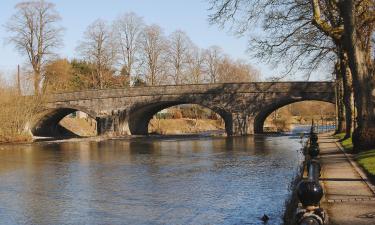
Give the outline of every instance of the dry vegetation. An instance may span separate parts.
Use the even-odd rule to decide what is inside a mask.
[[[175,119],[155,119],[155,118],[150,121],[149,128],[149,132],[156,134],[185,134],[200,133],[209,131],[213,131],[224,130],[224,124],[221,120],[203,119],[191,119],[187,118]]]
[[[41,108],[42,101],[41,97],[27,97],[19,95],[16,89],[11,87],[3,86],[0,89],[0,103],[1,107],[0,114],[0,143],[9,142],[22,142],[31,141],[32,136],[29,130],[30,121],[33,121],[35,117],[39,112]]]

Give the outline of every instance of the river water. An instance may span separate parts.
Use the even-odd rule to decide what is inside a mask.
[[[290,196],[290,185],[303,159],[300,149],[301,145],[299,137],[289,136],[252,136],[248,137],[199,137],[135,138],[123,140],[65,142],[59,143],[37,143],[26,145],[0,145],[0,224],[135,224],[264,224],[260,219],[266,213],[270,219],[269,224],[282,224],[285,202]]]

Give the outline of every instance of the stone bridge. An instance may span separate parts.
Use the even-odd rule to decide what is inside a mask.
[[[156,86],[136,87],[119,89],[93,90],[54,94],[49,97],[45,106],[45,111],[33,124],[32,133],[37,136],[59,136],[58,125],[60,120],[72,112],[81,111],[86,113],[97,121],[97,130],[99,135],[143,135],[148,134],[148,125],[150,120],[157,112],[169,107],[182,104],[197,104],[212,110],[223,118],[227,135],[243,135],[263,132],[263,125],[266,118],[275,110],[286,105],[300,101],[313,100],[335,103],[335,88],[333,82],[253,82],[248,83],[205,84],[168,86]]]

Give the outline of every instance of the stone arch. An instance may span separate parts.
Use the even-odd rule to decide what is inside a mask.
[[[312,96],[312,97],[291,98],[291,97],[284,98],[273,102],[267,106],[262,108],[263,109],[259,112],[258,112],[254,119],[254,133],[256,134],[263,133],[263,129],[264,123],[267,117],[273,112],[278,109],[290,104],[298,102],[307,101],[320,101],[335,104],[335,99],[331,96],[327,96],[317,97]]]
[[[59,127],[59,122],[65,117],[70,114],[74,112],[80,111],[88,114],[91,118],[96,119],[96,113],[83,107],[78,106],[60,105],[53,108],[49,108],[44,112],[37,117],[32,126],[31,132],[35,136],[50,137],[54,137],[68,135],[75,135],[72,133],[69,134],[69,131],[60,126]]]
[[[233,132],[232,127],[233,127],[232,122],[232,114],[221,108],[213,106],[208,106],[199,102],[191,101],[157,101],[159,102],[154,102],[134,107],[129,111],[128,124],[130,133],[133,135],[148,135],[148,125],[153,116],[158,112],[162,110],[170,107],[179,105],[184,104],[195,104],[209,109],[216,113],[223,119],[225,124],[225,128],[227,135],[232,135]]]

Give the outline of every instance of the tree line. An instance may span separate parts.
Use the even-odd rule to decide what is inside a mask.
[[[225,54],[219,46],[212,46],[207,49],[202,49],[195,45],[184,31],[176,30],[167,36],[159,25],[146,25],[142,18],[133,13],[126,13],[118,17],[114,21],[110,22],[98,19],[89,25],[83,35],[82,39],[76,49],[77,57],[71,60],[65,59],[59,59],[56,53],[62,46],[64,29],[60,24],[61,18],[54,4],[41,0],[18,3],[15,7],[16,11],[5,26],[9,34],[9,42],[22,54],[26,54],[28,61],[32,68],[34,90],[37,94],[48,91],[57,91],[76,90],[93,88],[97,89],[143,85],[189,84],[208,83],[243,82],[256,81],[260,73],[248,63],[242,60],[235,60]]]
[[[337,0],[333,1],[321,0],[209,0],[211,13],[210,18],[211,22],[230,27],[231,30],[240,35],[247,35],[250,39],[249,51],[258,58],[267,60],[273,63],[283,63],[286,67],[285,75],[298,71],[304,70],[308,75],[319,67],[328,68],[333,68],[333,79],[337,82],[338,132],[345,131],[347,138],[353,135],[354,148],[359,151],[375,147],[374,76],[374,48],[375,2],[371,0]]]

